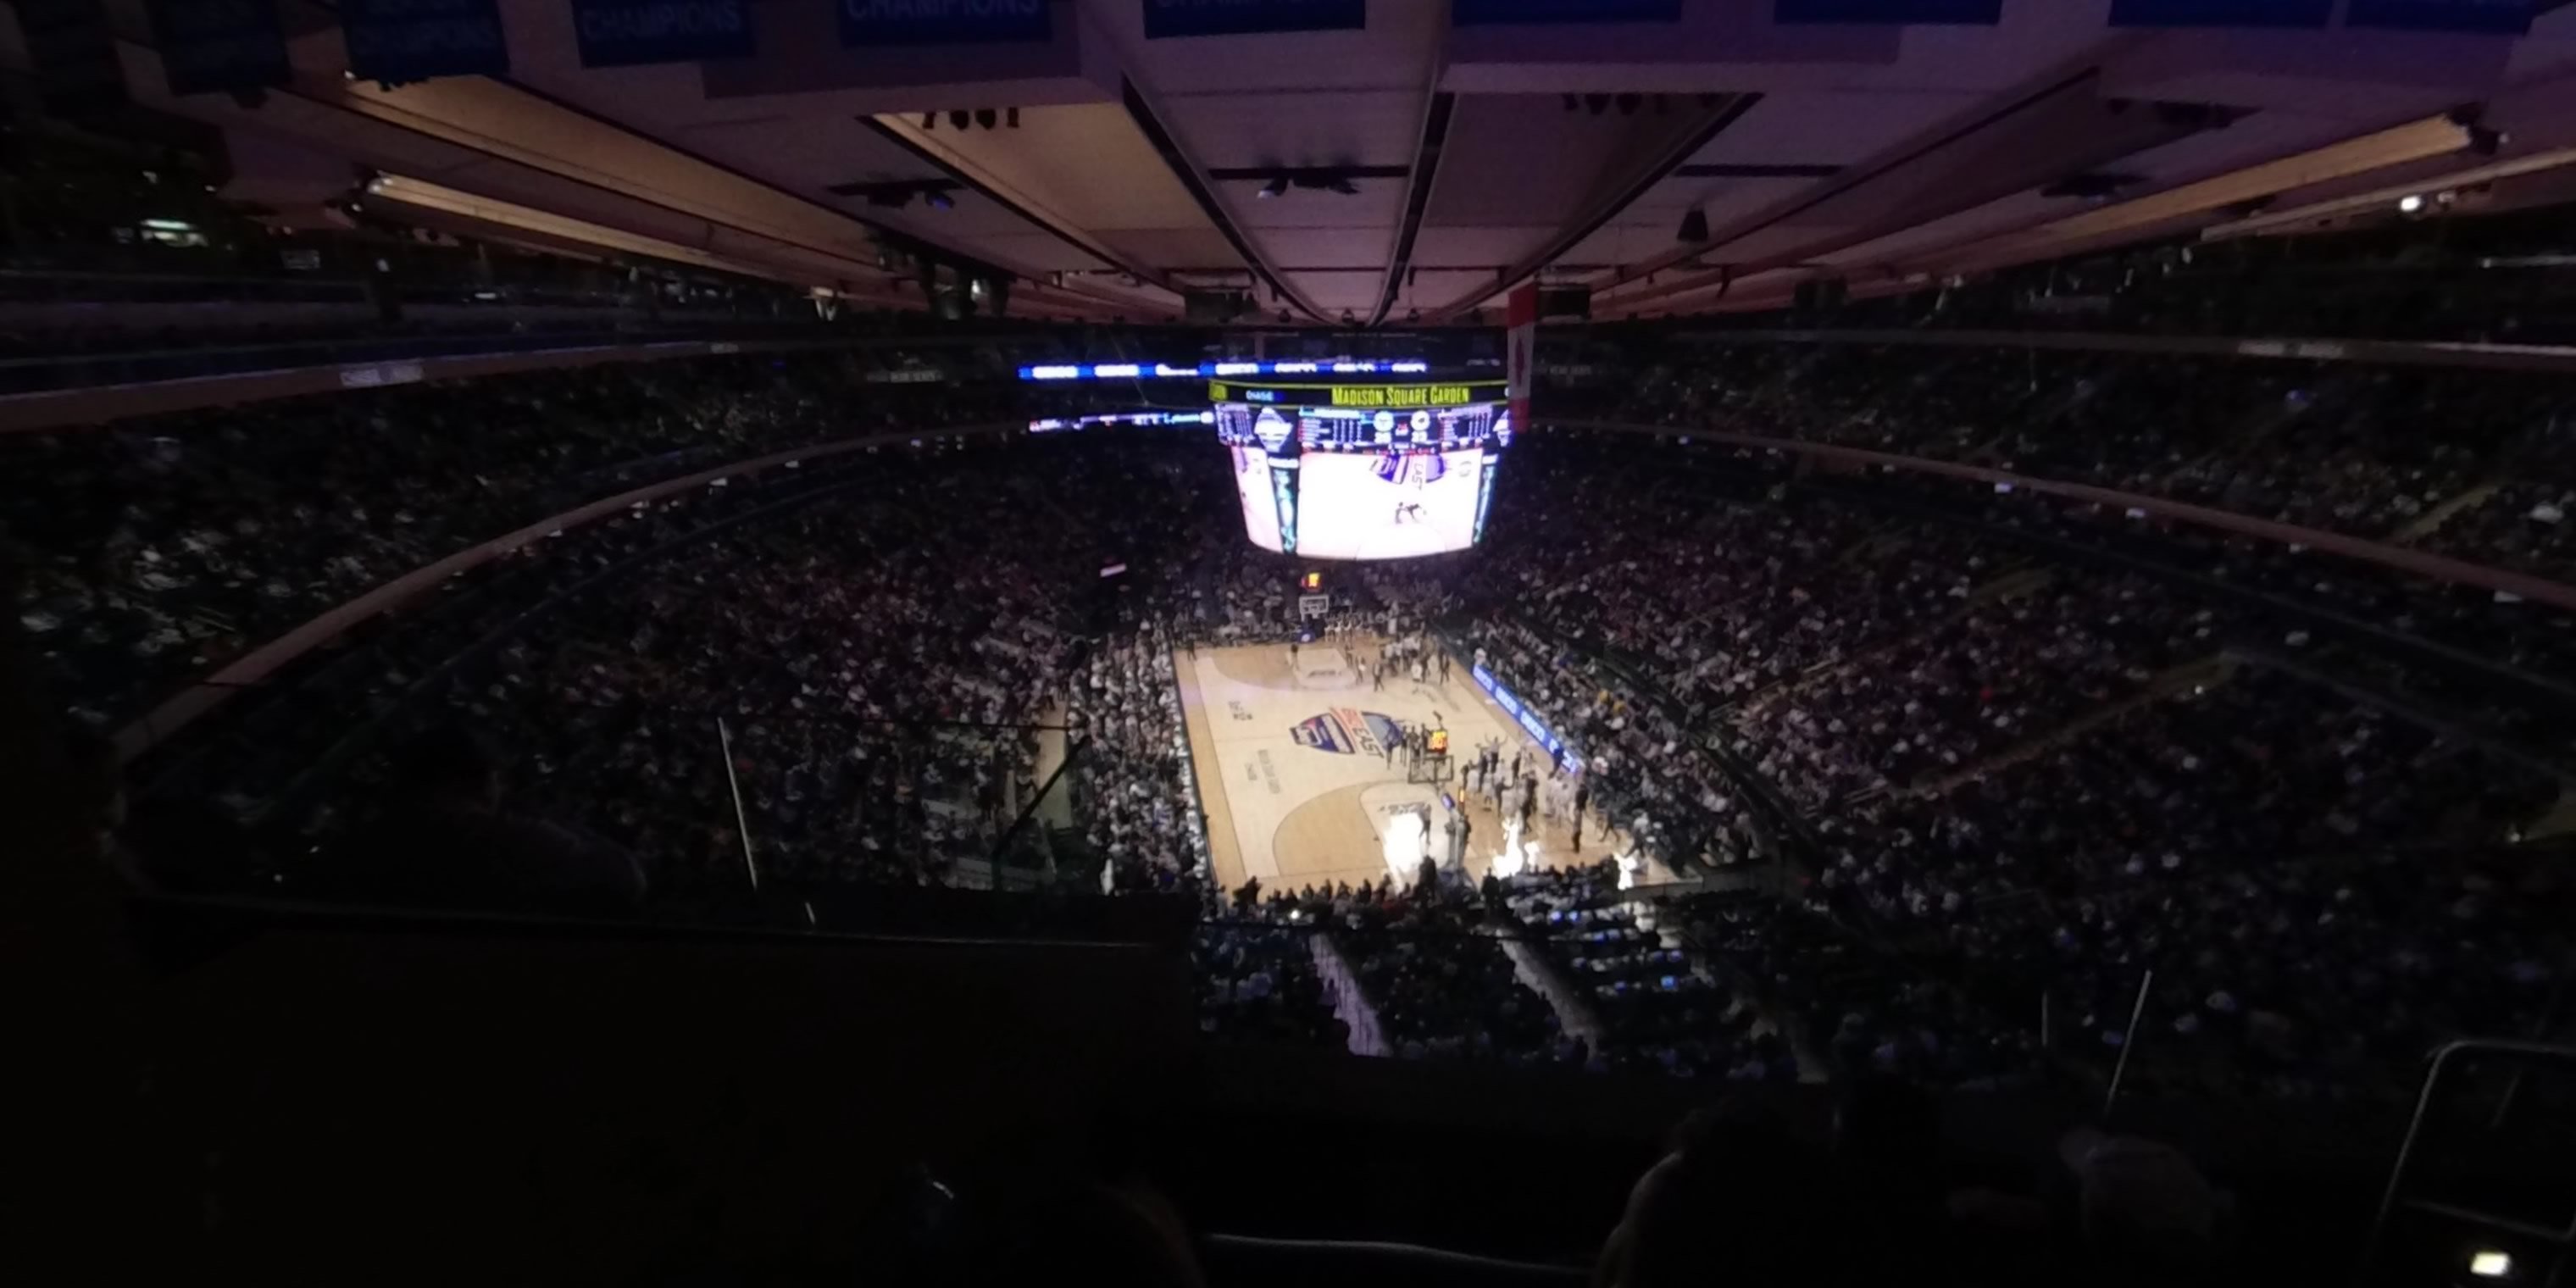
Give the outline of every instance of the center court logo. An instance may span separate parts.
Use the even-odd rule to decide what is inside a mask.
[[[1292,740],[1302,745],[1333,753],[1346,755],[1358,752],[1379,755],[1400,736],[1400,724],[1387,715],[1350,708],[1335,708],[1294,724],[1290,731]]]

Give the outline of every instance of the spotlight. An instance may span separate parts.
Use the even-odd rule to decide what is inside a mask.
[[[945,191],[931,190],[924,193],[925,204],[932,209],[947,210],[954,208],[954,200]]]
[[[1586,108],[1590,115],[1597,116],[1604,114],[1610,103],[1610,96],[1603,94],[1587,94],[1584,99]]]
[[[1257,193],[1257,197],[1264,199],[1279,197],[1288,191],[1291,182],[1287,175],[1281,174],[1272,177]]]
[[[2467,128],[2468,140],[2468,150],[2475,155],[2490,157],[2496,156],[2507,137],[2501,132],[2485,126],[2473,125]]]
[[[2468,1273],[2475,1277],[2485,1279],[2501,1279],[2509,1277],[2513,1270],[2512,1256],[2501,1250],[2490,1248],[2482,1248],[2472,1251],[2468,1265]]]
[[[921,127],[925,132],[934,130],[937,122],[937,113],[925,112],[922,117]]]
[[[975,117],[976,124],[983,129],[990,130],[997,128],[999,119],[998,110],[990,108],[976,110]]]
[[[2401,198],[2396,205],[2400,213],[2411,214],[2419,212],[2424,206],[2425,202],[2422,196],[2414,194],[2410,194]]]
[[[1685,212],[1676,236],[1678,241],[1694,244],[1706,243],[1709,239],[1709,230],[1704,211],[1695,208]]]
[[[1341,315],[1341,321],[1343,325],[1348,326],[1355,325],[1356,319],[1354,312],[1346,308]]]
[[[948,120],[953,129],[963,131],[968,127],[971,117],[967,110],[951,110],[948,114]]]

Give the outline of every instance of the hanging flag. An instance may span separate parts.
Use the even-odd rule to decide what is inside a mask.
[[[2347,27],[2443,31],[2520,35],[2527,33],[2535,10],[2534,0],[2351,0],[2346,21]]]
[[[397,84],[458,75],[504,75],[510,67],[496,0],[341,0],[339,11],[351,72],[357,79]]]
[[[1534,280],[1515,288],[1506,297],[1507,354],[1506,389],[1511,432],[1526,433],[1531,430],[1530,401],[1535,375],[1535,343],[1539,315],[1538,284]],[[1508,435],[1502,439],[1508,445]]]
[[[1783,24],[1821,23],[1991,25],[1999,22],[2003,0],[1776,0],[1775,20]]]
[[[1145,34],[1149,39],[1272,32],[1324,30],[1356,30],[1365,27],[1366,0],[1142,0]]]
[[[274,0],[151,0],[146,11],[171,94],[180,95],[285,86],[292,74]]]
[[[1044,41],[1051,37],[1050,0],[835,0],[843,45],[850,47],[966,43]]]
[[[1545,23],[1638,22],[1674,22],[1680,18],[1682,0],[1453,0],[1452,17],[1455,26]]]
[[[2114,0],[2110,15],[2110,25],[2148,27],[2323,27],[2332,13],[2333,0]]]
[[[570,0],[582,65],[586,67],[611,67],[746,57],[755,52],[748,0]]]

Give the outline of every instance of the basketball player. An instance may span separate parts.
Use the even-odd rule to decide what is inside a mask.
[[[1422,522],[1422,508],[1418,498],[1444,463],[1435,455],[1417,453],[1396,456],[1390,467],[1382,467],[1381,474],[1407,491],[1395,507],[1391,523],[1396,526]]]

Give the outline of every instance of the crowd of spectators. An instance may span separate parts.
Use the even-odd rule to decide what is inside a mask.
[[[1096,646],[1086,674],[1076,675],[1069,717],[1082,749],[1075,814],[1084,822],[1090,847],[1105,859],[1107,888],[1172,890],[1204,869],[1207,843],[1192,806],[1195,796],[1178,693],[1171,680],[1172,637],[1157,629]]]
[[[1262,896],[1257,884],[1237,892],[1236,908],[1260,907],[1271,920],[1299,923],[1329,937],[1345,959],[1391,1055],[1398,1058],[1489,1062],[1525,1066],[1556,1062],[1583,1063],[1586,1052],[1563,1028],[1551,1004],[1522,981],[1496,936],[1488,898],[1456,868],[1432,871],[1429,862],[1414,882],[1313,887]]]
[[[1974,765],[2033,736],[2127,698],[2188,658],[2212,654],[2220,642],[2219,610],[2192,604],[2141,578],[2116,576],[2090,580],[2059,579],[1969,608],[1855,664],[1838,668],[1769,702],[1744,704],[1730,713],[1730,742],[1804,808],[1814,810],[1865,792],[1899,788]]]
[[[1913,540],[1960,541],[1980,573],[1889,640],[1882,613],[1843,611],[1819,595],[1806,619],[1818,661],[1744,698],[1693,687],[1698,663],[1686,649],[1628,649],[1617,663],[1575,643],[1665,611],[1651,575],[1561,615],[1551,605],[1607,583],[1597,552],[1632,534],[1651,489],[1594,488],[1577,515],[1530,539],[1543,548],[1596,552],[1552,581],[1545,550],[1468,573],[1467,640],[1585,755],[1599,793],[1647,803],[1636,822],[1647,840],[1724,805],[1745,811],[1769,786],[1788,807],[1784,835],[1813,843],[1819,864],[1803,902],[1725,911],[1748,973],[1797,998],[1816,1047],[1859,1046],[1957,1081],[2029,1076],[2040,1048],[2033,998],[2053,994],[2059,1048],[2116,1054],[2128,997],[2149,965],[2158,968],[2166,1056],[2196,1051],[2229,1089],[2293,1096],[2402,1085],[2405,1062],[2439,1035],[2529,1024],[2562,963],[2523,940],[2491,959],[2502,930],[2449,945],[2420,931],[2412,975],[2373,969],[2350,956],[2349,923],[2363,913],[2307,903],[2311,891],[2349,903],[2364,896],[2330,874],[2357,866],[2394,877],[2427,866],[2428,880],[2382,884],[2366,924],[2373,932],[2488,914],[2489,901],[2461,902],[2449,858],[2519,841],[2561,790],[2543,759],[2496,753],[2312,678],[2233,662],[2240,640],[2268,640],[2297,654],[2311,641],[2293,622],[2166,582],[2075,567],[2025,568],[1982,540],[1853,527],[1847,552],[1813,556],[1802,571],[1885,588],[1873,556]],[[1796,958],[1840,923],[1930,956],[1944,971],[1851,972],[1838,988]],[[1619,754],[1647,712],[1685,692],[1718,723],[1704,757],[1679,740]],[[1556,466],[1613,448],[1546,445],[1514,460],[1537,492],[1565,496]],[[2246,978],[2265,980],[2259,1027],[2213,1025],[2206,999],[2249,1008]],[[2350,667],[2341,646],[2307,656],[2377,691],[2405,666]],[[2517,970],[2524,982],[2462,1005],[2447,980]],[[1962,971],[2007,996],[2015,1022],[1950,981]],[[2454,685],[2433,684],[2415,702],[2439,707]],[[1660,517],[1676,523],[1724,524],[1677,509]],[[2301,982],[2342,971],[2333,988]]]
[[[2258,518],[2413,545],[2562,580],[2576,580],[2562,548],[2562,506],[2576,484],[2562,423],[2570,403],[2567,384],[2557,376],[2443,368],[2393,368],[2277,359],[1875,344],[1700,343],[1668,346],[1668,363],[1617,396],[1560,402],[1564,415],[1824,442],[1986,466],[2209,505]]]
[[[2052,558],[2045,540],[2186,544],[2106,517],[1951,494],[1882,505],[1889,479],[1809,480],[1760,447],[1546,434],[1514,445],[1486,547],[1343,580],[1328,627],[1438,635],[1563,737],[1582,782],[1606,848],[1721,887],[1715,894],[1638,903],[1609,869],[1321,892],[1256,906],[1235,930],[1201,939],[1207,1023],[1217,1030],[1348,1040],[1317,1008],[1363,1004],[1394,1054],[1769,1080],[1823,1068],[1982,1086],[2114,1054],[2138,979],[2155,968],[2160,1077],[2277,1096],[2392,1084],[2431,1036],[2529,1023],[2563,964],[2480,856],[2515,846],[2562,790],[2547,720],[2346,638],[2320,644],[2293,611],[2205,590],[2288,587],[2280,554],[2212,540],[2192,578]],[[502,808],[557,828],[585,853],[626,855],[657,898],[728,889],[753,868],[774,888],[965,884],[1061,870],[1106,889],[1211,895],[1171,651],[1287,638],[1307,628],[1283,559],[1250,550],[1204,440],[1150,429],[946,443],[932,429],[1022,414],[1017,386],[870,380],[912,363],[902,354],[719,361],[420,387],[16,439],[4,518],[37,574],[22,613],[87,723],[109,727],[179,680],[390,577],[580,501],[801,444],[886,432],[883,446],[723,476],[534,545],[373,626],[208,725],[190,773],[233,808],[328,841],[403,815],[400,746],[425,732],[464,727],[491,750]],[[2309,391],[2272,389],[2283,369],[2166,372],[2074,355],[2012,363],[1974,349],[1927,368],[1832,347],[1664,391],[1708,418],[1806,408],[1836,440],[2050,467],[2319,523],[2411,523],[2463,494],[2459,462],[2429,447],[2402,505],[2350,472],[2286,502],[2260,451],[2390,464],[2384,425],[2449,405],[2438,376],[2332,374]],[[2437,639],[2468,621],[2434,598],[2346,603],[2385,629]],[[2152,389],[2186,413],[2161,444],[2123,418]],[[1589,1039],[1522,977],[1536,960],[1569,986]],[[1339,945],[1353,997],[1319,984],[1315,934]],[[2499,385],[2485,414],[2508,421],[2542,396]],[[2420,715],[2465,710],[2474,738]]]
[[[1281,921],[1286,904],[1256,902],[1197,928],[1192,945],[1192,963],[1198,986],[1199,1024],[1203,1033],[1222,1039],[1342,1049],[1349,1043],[1348,1025],[1336,1015],[1337,996],[1317,966],[1315,928]]]
[[[292,399],[0,438],[0,529],[30,572],[20,619],[64,674],[63,683],[83,721],[102,728],[130,718],[170,689],[332,606],[463,548],[599,498],[788,448],[859,437],[1026,420],[1031,398],[1013,384],[871,383],[871,361],[838,354],[617,365]],[[1134,391],[1045,393],[1046,406],[1087,399],[1134,400]]]
[[[1624,890],[1615,862],[1525,870],[1491,886],[1520,937],[1538,946],[1597,1019],[1601,1040],[1591,1050],[1589,1065],[1599,1069],[1643,1070],[1732,1081],[1794,1081],[1800,1073],[1796,1054],[1760,1009],[1678,929],[1663,925],[1661,908]]]

